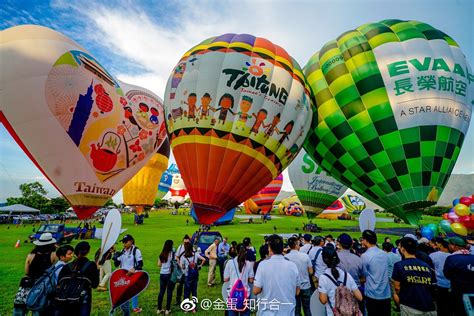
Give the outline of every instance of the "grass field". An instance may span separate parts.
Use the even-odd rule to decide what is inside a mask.
[[[140,305],[143,309],[143,315],[156,315],[157,297],[159,289],[159,269],[156,264],[158,256],[166,239],[172,239],[177,247],[185,234],[191,234],[198,229],[198,225],[194,224],[190,216],[184,215],[184,211],[180,212],[181,215],[171,215],[169,209],[149,213],[151,218],[145,219],[145,225],[133,226],[133,215],[129,214],[123,215],[123,227],[134,236],[137,245],[142,251],[144,259],[144,269],[149,273],[151,281],[145,292],[141,294],[139,299]],[[24,273],[24,260],[33,247],[32,244],[23,242],[32,231],[32,224],[18,227],[5,225],[0,225],[0,268],[2,272],[0,295],[0,315],[11,315],[13,308],[13,299],[18,287],[18,283]],[[271,234],[275,225],[278,233],[302,233],[303,222],[308,222],[308,218],[286,217],[278,219],[273,219],[264,224],[239,224],[237,217],[231,225],[213,227],[212,230],[218,230],[231,241],[241,242],[244,237],[250,237],[257,251],[263,240],[262,234]],[[219,284],[212,288],[207,288],[207,265],[200,273],[198,295],[200,299],[207,298],[213,301],[221,296],[221,288]],[[331,221],[317,219],[316,223],[323,228],[323,235],[332,233],[334,237],[338,236],[341,232],[337,230],[350,226],[358,226],[358,221]],[[93,315],[108,315],[110,307],[108,293],[93,291]],[[378,222],[376,228],[404,227],[411,228],[407,225],[390,222]],[[100,246],[100,240],[89,240],[91,247],[90,259]],[[425,217],[420,224],[431,223],[438,223],[441,218]],[[222,311],[207,312],[201,311],[199,315],[223,315]],[[179,307],[174,306],[174,295],[173,300],[173,315],[181,315]],[[379,243],[386,236],[391,236],[393,241],[399,236],[379,234]],[[354,237],[360,237],[360,232],[347,232]],[[21,248],[15,248],[14,246],[17,240],[21,240]],[[75,226],[78,222],[72,222],[67,226]],[[189,219],[189,226],[186,226],[186,219]],[[78,240],[73,240],[72,245],[76,244]]]

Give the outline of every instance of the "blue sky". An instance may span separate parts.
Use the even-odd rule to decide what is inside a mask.
[[[0,26],[2,30],[16,25],[27,24],[43,25],[64,33],[89,51],[114,75],[123,81],[142,86],[163,96],[168,75],[183,53],[197,43],[209,37],[229,32],[238,33],[247,33],[267,38],[283,47],[302,65],[323,45],[345,31],[366,23],[391,18],[406,20],[420,20],[444,31],[458,42],[473,67],[474,65],[474,0],[390,1],[386,0],[366,1],[347,0],[305,1],[175,1],[63,1],[3,0],[0,9]],[[45,185],[51,197],[59,195],[11,138],[4,128],[0,125],[0,203],[8,197],[19,195],[18,187],[21,183],[39,181]],[[471,126],[453,173],[474,173],[474,132]],[[291,185],[286,177],[283,189],[292,190]],[[114,199],[122,201],[119,193]]]

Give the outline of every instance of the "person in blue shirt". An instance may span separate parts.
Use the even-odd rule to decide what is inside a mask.
[[[391,293],[389,284],[388,267],[388,257],[382,250],[377,247],[377,238],[376,233],[370,230],[365,230],[362,234],[362,245],[367,249],[361,257],[362,263],[362,274],[365,279],[365,295],[367,315],[387,316],[391,316]]]
[[[454,314],[457,316],[467,315],[464,308],[463,297],[464,294],[474,294],[474,255],[470,254],[466,247],[467,244],[465,240],[459,237],[451,237],[445,240],[449,243],[449,250],[453,254],[446,258],[446,259],[443,271],[445,276],[451,283],[452,302],[451,303],[454,309]]]
[[[437,237],[435,240],[437,251],[432,253],[429,255],[432,260],[435,267],[435,271],[437,280],[437,293],[436,302],[438,314],[440,316],[447,316],[452,314],[451,302],[450,282],[444,275],[443,270],[446,258],[450,256],[448,245],[448,242],[441,238],[442,237]]]
[[[400,306],[401,315],[414,315],[437,316],[436,309],[434,302],[434,293],[436,282],[436,277],[433,271],[429,265],[421,260],[416,258],[417,242],[409,237],[405,237],[400,241],[401,251],[404,259],[394,264],[392,277],[394,288],[398,298],[396,301]]]
[[[217,251],[218,258],[217,262],[219,267],[221,282],[223,282],[224,266],[225,263],[228,257],[230,246],[227,242],[227,237],[224,237],[221,243],[219,243]]]

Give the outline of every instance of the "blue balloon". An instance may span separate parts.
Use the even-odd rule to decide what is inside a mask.
[[[455,206],[460,203],[460,199],[458,198],[459,199],[454,199],[453,202],[453,206]]]
[[[433,230],[429,227],[427,226],[423,226],[421,230],[421,235],[429,240],[433,239],[434,238],[434,234]]]

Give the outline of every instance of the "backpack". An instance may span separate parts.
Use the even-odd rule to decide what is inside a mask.
[[[29,292],[26,298],[26,303],[28,310],[35,311],[41,311],[46,309],[50,303],[51,296],[55,291],[56,282],[56,278],[55,274],[58,269],[63,267],[63,265],[59,266],[53,266],[46,270],[44,274],[39,278],[38,278]]]
[[[347,272],[344,272],[344,279],[342,283],[334,279],[333,277],[326,273],[324,275],[330,279],[336,286],[335,299],[335,306],[332,305],[329,299],[328,301],[330,306],[335,316],[355,316],[362,315],[359,309],[358,303],[353,294],[351,290],[346,286],[347,276]]]
[[[238,278],[234,283],[230,291],[228,296],[227,303],[231,310],[240,312],[245,310],[247,306],[246,301],[248,297],[248,292],[243,283],[241,279],[241,275],[238,270],[234,260],[232,260],[233,264],[238,276]],[[245,270],[245,265],[244,268]]]
[[[89,261],[79,270],[73,269],[73,263],[68,264],[71,274],[61,278],[56,288],[56,295],[55,300],[60,304],[78,304],[82,303],[81,299],[83,299],[86,295],[88,290],[91,286],[91,281],[85,276],[85,272],[92,263],[93,262]]]
[[[196,262],[192,261],[191,261],[186,257],[185,257],[189,264],[188,265],[188,272],[187,279],[190,280],[197,280],[198,278],[198,268]],[[195,260],[194,258],[193,260]]]
[[[179,283],[183,275],[183,272],[177,260],[176,261],[175,253],[172,253],[171,266],[171,270],[170,281],[173,283]]]

